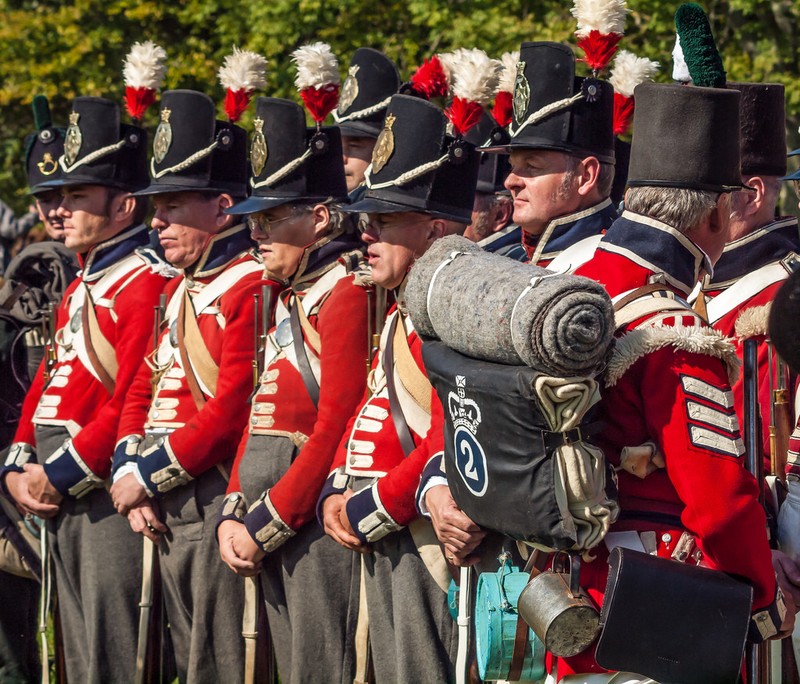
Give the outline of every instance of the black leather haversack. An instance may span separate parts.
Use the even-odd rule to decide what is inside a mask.
[[[663,684],[735,684],[739,676],[751,612],[753,588],[721,572],[618,547],[609,554],[610,569],[601,614],[601,633],[596,652],[596,662],[606,669],[633,672],[647,676]]]

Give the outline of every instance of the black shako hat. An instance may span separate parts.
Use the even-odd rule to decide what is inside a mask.
[[[83,96],[74,98],[64,141],[64,151],[58,162],[62,171],[62,178],[47,183],[48,187],[85,184],[105,186],[128,191],[140,190],[148,184],[147,165],[147,135],[145,130],[137,126],[121,123],[119,106],[109,99]]]
[[[742,188],[740,165],[740,94],[737,90],[687,86],[676,84],[642,83],[635,88],[634,97],[636,102],[630,163],[627,183],[629,187],[648,186],[685,188],[716,192],[736,191]]]
[[[343,162],[340,130],[336,127],[307,128],[304,109],[290,100],[262,97],[256,100],[256,113],[250,149],[250,162],[253,175],[250,180],[251,196],[225,211],[230,214],[250,214],[293,202],[316,203],[331,199],[340,202],[347,202],[346,180]]]
[[[348,208],[349,212],[379,213],[422,212],[433,216],[466,223],[470,223],[478,172],[480,155],[472,143],[446,135],[447,119],[440,109],[426,100],[406,95],[394,95],[389,105],[383,130],[377,140],[370,165],[365,172],[366,191],[362,199]]]
[[[247,160],[245,131],[231,122],[216,120],[216,108],[212,99],[203,93],[190,90],[174,90],[164,92],[161,98],[160,119],[153,141],[150,169],[151,184],[136,195],[153,195],[173,192],[196,191],[207,193],[225,193],[244,198],[247,194]]]
[[[364,47],[357,50],[354,54],[345,80],[340,91],[338,106],[332,115],[344,136],[377,138],[382,130],[387,107],[392,96],[397,93],[400,86],[400,77],[396,66],[388,57],[376,50]]]
[[[42,95],[37,95],[32,102],[36,131],[26,137],[26,166],[29,191],[34,194],[51,189],[53,185],[44,185],[61,179],[62,172],[58,160],[63,155],[65,130],[52,125],[51,115],[47,98]]]
[[[507,154],[491,154],[481,153],[476,191],[493,194],[502,192],[508,193],[504,186],[504,181],[510,171],[510,165]],[[495,120],[488,114],[484,112],[479,122],[467,132],[465,139],[476,146],[480,152],[480,147],[489,143],[497,126]]]
[[[740,109],[741,139],[741,174],[747,176],[757,175],[772,176],[785,176],[787,168],[784,85],[777,83],[748,83],[728,82],[727,87],[741,92]]]
[[[540,149],[561,151],[572,155],[595,156],[602,162],[614,163],[613,105],[614,91],[610,83],[598,79],[575,77],[575,55],[569,46],[552,42],[525,42],[521,46],[513,97],[513,119],[509,131],[511,138],[507,144],[489,146],[487,150],[495,152],[516,149]]]
[[[769,337],[777,352],[795,373],[800,373],[800,271],[796,271],[787,279],[777,292],[771,304],[768,322]]]

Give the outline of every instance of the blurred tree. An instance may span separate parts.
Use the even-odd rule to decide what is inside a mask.
[[[169,3],[156,0],[0,0],[0,131],[0,196],[21,210],[26,203],[22,140],[32,127],[29,104],[37,92],[50,96],[56,122],[65,122],[70,100],[77,94],[100,95],[122,100],[122,62],[131,43],[151,39],[166,48],[170,61],[165,88],[183,87],[204,90],[221,104],[224,97],[215,72],[233,45],[263,53],[269,61],[267,94],[297,99],[289,56],[295,47],[312,40],[328,41],[340,58],[342,72],[354,49],[365,44],[383,50],[396,61],[404,78],[427,56],[461,46],[481,48],[495,56],[518,47],[523,40],[574,41],[575,23],[566,0],[399,0],[179,0]],[[794,29],[800,24],[800,5],[794,0],[706,0],[703,4],[709,14],[730,80],[782,82],[786,85],[789,145],[800,148],[800,39]],[[676,0],[628,0],[631,11],[621,47],[661,62],[660,80],[670,80]],[[157,113],[153,107],[144,122],[153,128]]]

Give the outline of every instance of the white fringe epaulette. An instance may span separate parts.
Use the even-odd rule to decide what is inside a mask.
[[[297,48],[292,54],[292,60],[297,68],[297,74],[295,80],[295,85],[300,91],[313,86],[318,89],[322,86],[330,84],[340,84],[340,77],[338,67],[338,60],[328,44],[321,42],[317,42]]]
[[[752,337],[768,335],[768,324],[769,316],[772,304],[770,302],[763,305],[748,308],[743,310],[736,319],[734,328],[736,337],[743,340]]]
[[[629,11],[625,0],[575,0],[574,5],[570,11],[577,21],[576,35],[580,38],[586,36],[593,30],[605,35],[610,34],[624,34],[625,17]]]
[[[615,91],[626,97],[632,97],[636,86],[647,81],[651,81],[660,67],[659,63],[636,55],[629,51],[622,50],[615,57],[609,80]]]
[[[491,102],[497,91],[501,75],[502,65],[500,61],[489,57],[485,51],[475,48],[471,49],[459,48],[450,53],[439,54],[439,58],[448,74],[452,94],[456,97],[486,106]]]
[[[612,355],[604,374],[605,385],[609,387],[614,386],[627,371],[642,357],[669,346],[693,353],[719,358],[725,363],[730,383],[733,384],[738,377],[741,362],[737,356],[734,344],[713,328],[688,326],[676,327],[643,327],[632,330],[616,339]]]
[[[517,64],[519,61],[519,51],[505,52],[500,59],[502,66],[498,88],[498,92],[506,92],[513,93],[517,71]]]
[[[267,59],[254,52],[242,50],[234,46],[232,54],[225,57],[223,65],[218,69],[218,77],[221,84],[226,90],[239,91],[250,91],[266,87],[266,75]]]
[[[164,49],[151,41],[140,42],[134,43],[124,61],[123,74],[125,86],[132,88],[144,88],[157,91],[163,83],[166,73],[166,61],[167,55]]]

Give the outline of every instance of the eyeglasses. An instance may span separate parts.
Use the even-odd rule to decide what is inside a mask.
[[[358,219],[357,226],[359,233],[364,234],[369,230],[379,238],[383,230],[390,229],[396,227],[405,228],[430,221],[432,217],[426,217],[417,221],[405,222],[396,222],[389,225],[382,225],[374,220],[367,214],[360,214]]]
[[[277,224],[294,218],[298,218],[302,213],[293,213],[285,217],[277,219],[271,219],[263,213],[250,214],[247,218],[247,226],[251,233],[262,233],[269,238],[272,227]]]

